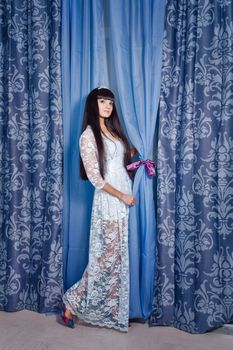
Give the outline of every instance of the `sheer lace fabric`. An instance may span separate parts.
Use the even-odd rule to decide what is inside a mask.
[[[99,172],[97,147],[93,133],[89,126],[80,137],[80,153],[89,179],[96,188],[93,201],[90,235],[89,252],[89,262],[81,279],[70,288],[64,295],[63,300],[67,307],[80,318],[89,323],[96,325],[114,328],[124,331],[128,331],[129,303],[129,273],[128,250],[128,207],[119,199],[101,190],[106,181],[119,190],[125,193],[131,193],[131,182],[123,164],[124,148],[122,144],[119,140],[113,141],[103,136],[106,158],[106,171],[105,180],[103,180]]]

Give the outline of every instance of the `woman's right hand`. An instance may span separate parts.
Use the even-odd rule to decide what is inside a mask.
[[[123,194],[121,198],[122,201],[126,204],[130,206],[134,205],[136,202],[136,198],[134,196],[126,194]]]

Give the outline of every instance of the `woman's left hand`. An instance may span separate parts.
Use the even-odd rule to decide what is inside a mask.
[[[131,152],[131,158],[132,158],[137,154],[137,150],[135,147],[131,148],[130,154]]]
[[[136,199],[135,197],[131,195],[123,194],[121,200],[122,198],[122,201],[126,204],[130,206],[132,206],[136,203]]]

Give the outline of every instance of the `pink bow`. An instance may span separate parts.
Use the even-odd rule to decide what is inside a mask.
[[[127,167],[126,166],[127,170],[131,171],[136,169],[140,167],[142,165],[144,165],[148,175],[151,176],[155,176],[155,172],[156,164],[154,161],[147,159],[149,160],[140,160],[130,164]]]

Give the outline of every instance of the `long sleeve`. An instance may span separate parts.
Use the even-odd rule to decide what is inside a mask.
[[[86,173],[89,180],[93,185],[95,188],[99,189],[103,188],[105,182],[100,173],[99,169],[98,156],[98,152],[96,143],[94,135],[90,127],[87,127],[85,131],[82,134],[79,141],[80,149],[80,153]]]

